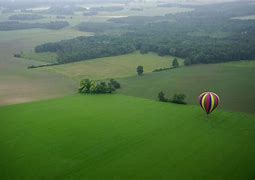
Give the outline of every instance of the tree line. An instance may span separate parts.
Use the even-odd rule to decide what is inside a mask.
[[[57,60],[59,64],[60,63],[67,63],[76,61],[92,59],[102,57],[113,56],[131,53],[136,50],[135,44],[130,41],[118,37],[104,36],[96,36],[94,37],[80,37],[69,40],[64,40],[59,42],[53,43],[48,43],[41,45],[35,47],[35,52],[56,52],[58,56]]]

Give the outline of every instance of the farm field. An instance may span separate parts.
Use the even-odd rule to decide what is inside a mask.
[[[255,20],[255,15],[250,15],[248,16],[244,16],[232,18],[233,19],[246,20]]]
[[[0,169],[1,179],[46,179],[159,179],[179,178],[210,179],[254,179],[255,175],[254,171],[255,163],[254,155],[255,151],[254,139],[255,135],[254,127],[255,123],[255,116],[241,113],[226,112],[218,110],[208,117],[198,106],[184,106],[158,102],[151,100],[125,96],[116,95],[77,95],[58,99],[32,103],[0,107],[1,118],[0,123]]]
[[[152,53],[146,54],[141,54],[138,52],[134,52],[136,53],[126,55],[116,56],[96,59],[92,60],[84,61],[73,63],[42,68],[48,70],[52,72],[58,73],[68,77],[76,80],[80,80],[85,78],[96,79],[96,80],[100,79],[119,78],[123,77],[134,76],[137,74],[136,69],[137,66],[142,65],[144,68],[145,73],[149,73],[156,69],[169,67],[172,66],[172,60],[175,58],[169,56],[161,57],[157,55]],[[182,63],[182,59],[179,59],[180,63]]]
[[[122,87],[118,92],[122,94],[152,99],[157,99],[158,92],[163,91],[168,97],[172,97],[176,93],[183,93],[187,95],[187,102],[193,104],[197,104],[198,99],[197,98],[203,91],[214,91],[223,99],[221,104],[222,108],[233,111],[240,111],[252,113],[255,113],[255,99],[252,95],[255,90],[255,81],[252,80],[255,78],[255,61],[240,61],[238,62],[224,63],[220,64],[200,65],[196,65],[188,67],[183,67],[176,69],[148,74],[138,77],[131,77],[119,79]]]
[[[41,70],[36,71],[27,69],[28,66],[34,64],[40,64],[43,62],[33,61],[34,60],[18,59],[13,57],[13,53],[19,53],[22,51],[30,52],[37,44],[71,38],[82,35],[90,35],[90,34],[73,30],[74,29],[67,29],[56,31],[52,30],[33,29],[29,30],[10,31],[0,32],[0,55],[1,53],[0,62],[0,105],[14,104],[19,103],[41,99],[57,97],[76,92],[76,87],[75,83],[71,80],[60,75],[55,73],[46,72]]]

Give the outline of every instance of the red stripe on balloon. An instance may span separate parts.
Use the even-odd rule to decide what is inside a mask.
[[[209,115],[210,112],[211,104],[211,97],[209,92],[206,96],[206,104],[205,109],[206,107],[206,111]]]

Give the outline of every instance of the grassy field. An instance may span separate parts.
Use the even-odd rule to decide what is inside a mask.
[[[123,94],[153,99],[157,99],[157,94],[161,91],[165,92],[166,96],[171,97],[176,93],[183,93],[187,95],[187,102],[193,104],[197,104],[197,98],[203,91],[214,91],[221,97],[221,106],[225,109],[235,111],[239,111],[255,113],[255,98],[253,95],[255,91],[255,69],[255,61],[245,61],[241,62],[236,62],[219,64],[201,65],[197,65],[189,67],[183,67],[176,69],[160,72],[149,74],[139,77],[138,76],[121,79],[119,80],[123,88],[118,92]]]
[[[164,57],[157,56],[156,54],[151,53],[143,55],[137,52],[136,53],[125,55],[110,57],[94,59],[94,60],[71,63],[63,65],[53,66],[45,68],[44,69],[64,75],[73,79],[80,80],[84,78],[97,79],[119,78],[121,77],[134,76],[137,74],[136,69],[137,66],[142,65],[144,68],[145,73],[151,72],[154,70],[159,68],[170,67],[172,64],[173,57],[168,56]],[[182,61],[180,58],[180,64]]]
[[[51,63],[56,63],[57,61],[57,54],[55,53],[50,52],[36,53],[32,51],[30,52],[28,52],[22,53],[21,57],[25,59],[28,59],[42,62]]]
[[[41,70],[28,70],[27,67],[33,64],[33,65],[45,63],[31,60],[19,59],[13,57],[14,53],[26,52],[30,52],[35,46],[39,44],[44,43],[51,41],[58,41],[63,39],[67,39],[83,35],[89,35],[91,34],[79,32],[72,29],[65,29],[57,31],[52,30],[32,29],[30,30],[10,31],[0,32],[0,102],[0,106],[2,105],[25,102],[30,101],[41,99],[45,99],[62,96],[68,94],[73,94],[76,90],[76,83],[69,79],[58,74]]]
[[[255,165],[255,160],[254,156],[255,150],[254,140],[255,136],[255,116],[239,113],[216,111],[209,117],[197,106],[184,106],[164,103],[143,99],[118,95],[97,95],[93,96],[78,95],[70,97],[66,97],[61,99],[2,107],[0,109],[1,118],[0,123],[0,169],[1,179],[94,179],[170,179],[174,178],[199,179],[255,179],[254,169]]]

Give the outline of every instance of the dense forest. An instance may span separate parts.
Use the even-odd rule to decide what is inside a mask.
[[[111,56],[125,54],[130,53],[136,50],[135,43],[129,40],[124,37],[99,36],[98,36],[93,37],[80,37],[73,39],[69,40],[65,40],[55,43],[47,43],[36,47],[34,52],[57,52],[58,56],[58,63],[65,63],[83,60],[94,59],[94,58]]]
[[[36,28],[49,29],[56,30],[61,29],[68,26],[70,24],[66,21],[57,21],[46,23],[29,23],[14,21],[6,21],[4,22],[0,22],[0,31],[8,31],[12,30],[29,29]]]
[[[254,14],[255,10],[255,4],[243,3],[224,3],[214,5],[194,6],[195,11],[173,15],[149,17],[130,17],[110,19],[113,23],[112,28],[116,31],[116,24],[122,25],[118,27],[120,31],[125,29],[124,33],[117,35],[114,34],[105,36],[99,35],[87,38],[83,37],[55,43],[50,43],[38,46],[34,49],[37,52],[49,51],[58,53],[58,59],[59,63],[63,63],[89,59],[93,58],[123,54],[129,53],[139,49],[141,53],[154,52],[161,56],[170,55],[185,58],[185,65],[200,63],[214,63],[238,60],[255,60],[255,20],[241,20],[233,19],[234,17]],[[100,25],[96,24],[89,26],[84,23],[79,26],[79,30],[98,32]]]
[[[126,25],[113,23],[109,22],[83,22],[79,24],[76,27],[78,30],[88,32],[100,33],[105,32],[117,30],[120,31],[120,28],[122,28],[126,27]]]

